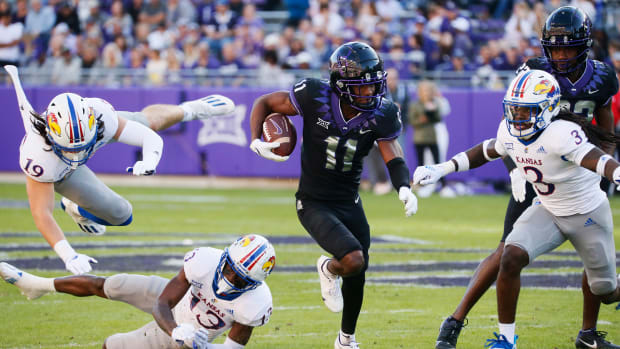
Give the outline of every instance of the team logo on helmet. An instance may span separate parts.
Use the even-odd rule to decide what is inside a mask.
[[[240,238],[237,242],[237,244],[242,247],[246,247],[247,246],[254,240],[254,236],[252,235],[248,236],[247,236]]]
[[[553,93],[555,90],[555,88],[552,83],[548,80],[541,80],[534,88],[534,89],[533,93],[536,95],[540,95],[549,94],[553,95]]]
[[[262,268],[263,272],[267,273],[267,274],[271,273],[272,270],[275,265],[275,256],[271,256],[268,261],[263,264]]]
[[[61,136],[61,129],[55,114],[53,113],[47,113],[47,121],[49,129],[53,132],[58,136]]]
[[[92,129],[95,123],[95,117],[93,108],[89,108],[89,112],[88,121],[89,130],[93,130]]]

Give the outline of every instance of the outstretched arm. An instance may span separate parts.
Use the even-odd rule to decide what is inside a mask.
[[[580,166],[588,169],[608,179],[618,185],[620,185],[620,163],[608,154],[604,153],[602,149],[595,147],[587,153],[581,161]]]
[[[172,314],[172,310],[183,297],[188,290],[190,285],[185,275],[184,269],[182,267],[178,274],[170,280],[158,298],[152,312],[154,318],[162,330],[172,336],[174,329],[179,327]]]
[[[97,261],[89,256],[77,253],[70,245],[66,239],[63,232],[57,223],[53,216],[54,202],[54,183],[38,182],[27,176],[26,177],[26,187],[32,216],[36,226],[46,240],[64,262],[67,270],[75,274],[81,274],[86,273],[92,270],[91,263],[97,263]]]
[[[414,184],[426,185],[434,183],[447,174],[454,172],[460,172],[479,167],[490,161],[500,158],[501,156],[495,148],[495,139],[488,139],[464,152],[459,153],[448,161],[436,165],[428,166],[419,166],[414,173],[413,180]]]
[[[261,141],[262,130],[263,124],[267,116],[272,113],[280,113],[286,115],[296,115],[297,111],[290,100],[288,92],[282,91],[278,91],[259,97],[254,103],[251,112],[250,120],[251,134],[251,140],[250,148],[259,155],[268,159],[276,161],[284,161],[288,159],[288,156],[281,156],[274,154],[271,150],[281,145],[276,142],[269,143]]]
[[[161,158],[163,147],[163,141],[161,137],[151,129],[137,122],[125,119],[119,116],[118,119],[119,122],[117,131],[113,138],[118,141],[127,144],[142,147],[143,159],[135,163],[132,169],[132,173],[137,176],[142,175],[151,175],[155,173],[155,170]]]

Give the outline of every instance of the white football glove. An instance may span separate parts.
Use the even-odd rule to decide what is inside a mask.
[[[515,168],[515,169],[511,170],[509,174],[511,180],[511,184],[512,194],[514,198],[517,202],[521,202],[525,201],[526,193],[526,180],[519,169]]]
[[[183,323],[174,328],[170,336],[175,340],[179,347],[183,347],[185,345],[191,348],[194,339],[195,329],[193,325],[188,323]]]
[[[65,262],[65,266],[67,270],[76,275],[78,275],[90,272],[92,270],[91,263],[94,264],[98,263],[97,260],[84,254],[76,253],[72,258],[68,258]]]
[[[125,170],[129,173],[131,173],[135,176],[149,176],[154,174],[156,169],[156,163],[155,165],[151,164],[147,164],[146,162],[142,161],[137,161],[134,165],[133,167],[129,167]]]
[[[427,165],[425,166],[418,166],[415,171],[413,177],[413,185],[426,185],[435,183],[444,176],[442,169],[436,165]]]
[[[208,332],[205,328],[200,328],[195,332],[194,336],[193,345],[193,349],[208,349]]]
[[[276,142],[271,143],[262,141],[257,138],[252,141],[250,145],[250,149],[259,155],[267,159],[279,162],[286,161],[290,156],[281,156],[273,153],[272,150],[280,146],[280,143]]]
[[[418,204],[417,197],[413,193],[409,187],[404,186],[400,187],[398,195],[400,200],[404,203],[406,216],[408,217],[416,213],[418,208]]]
[[[613,181],[616,185],[616,190],[619,191],[620,191],[620,167],[617,167],[614,171],[612,175],[613,179]],[[619,306],[620,308],[620,305]]]

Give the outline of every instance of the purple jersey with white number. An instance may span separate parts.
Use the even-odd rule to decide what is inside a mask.
[[[595,146],[589,142],[585,134],[580,126],[572,122],[564,120],[555,120],[536,137],[527,142],[523,142],[510,134],[505,121],[501,121],[497,134],[495,149],[502,157],[508,155],[514,161],[518,168],[528,181],[532,183],[543,206],[555,216],[566,216],[588,213],[601,204],[606,198],[605,193],[599,188],[600,176],[593,172],[580,166],[582,160]]]
[[[20,167],[25,174],[34,180],[40,182],[57,182],[61,180],[72,171],[72,168],[60,159],[52,150],[50,146],[45,143],[44,136],[39,135],[27,119],[24,124],[27,125],[26,130],[26,134],[23,139],[20,148]],[[102,99],[98,98],[84,98],[86,105],[93,108],[96,118],[102,120],[105,126],[103,136],[95,145],[91,156],[97,150],[110,141],[116,132],[118,127],[118,118],[115,110],[109,103]],[[30,118],[30,111],[25,110],[22,114],[22,118]]]
[[[210,342],[219,335],[231,328],[234,322],[253,327],[258,327],[268,323],[272,310],[272,298],[269,287],[264,282],[255,289],[246,292],[233,300],[223,300],[214,296],[213,281],[223,250],[207,247],[202,247],[189,252],[185,255],[184,264],[184,270],[186,278],[191,285],[189,290],[173,310],[174,317],[177,323],[192,323],[196,329],[202,327],[207,329]]]

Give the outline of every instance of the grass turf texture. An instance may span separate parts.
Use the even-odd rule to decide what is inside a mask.
[[[178,259],[193,246],[192,241],[257,233],[269,236],[307,236],[296,216],[292,190],[232,190],[114,187],[119,193],[131,201],[134,208],[134,221],[129,227],[108,227],[109,234],[99,237],[90,237],[77,232],[77,225],[59,208],[54,213],[61,227],[68,232],[71,243],[108,244],[119,242],[177,242],[189,238],[187,247],[132,247],[78,250],[93,256],[148,254],[178,254]],[[391,242],[372,245],[370,265],[401,263],[460,262],[478,262],[497,246],[501,233],[508,196],[483,196],[442,199],[436,196],[420,200],[417,216],[405,218],[403,208],[395,194],[377,196],[363,193],[362,197],[373,237],[392,236],[419,240],[425,244]],[[93,297],[78,298],[62,294],[51,294],[34,301],[27,301],[14,286],[0,281],[0,348],[64,348],[68,346],[98,348],[106,337],[114,333],[133,330],[150,321],[151,317],[127,305]],[[284,272],[285,267],[301,266],[312,267],[322,250],[314,243],[302,244],[276,244],[277,267],[267,281],[273,293],[275,309],[270,323],[254,331],[248,348],[331,348],[340,324],[340,315],[329,312],[321,302],[318,278],[315,272]],[[357,338],[363,348],[433,348],[441,320],[454,310],[464,291],[464,287],[439,287],[374,283],[369,281],[366,286],[364,304],[358,324]],[[517,315],[518,348],[575,348],[573,343],[581,324],[581,294],[576,283],[572,289],[522,288]],[[38,234],[26,205],[27,200],[24,185],[0,184],[0,199],[5,203],[0,210],[0,246],[42,244],[44,239]],[[497,329],[495,290],[491,289],[469,315],[469,324],[459,338],[459,348],[482,348],[485,340]],[[610,340],[620,343],[620,314],[611,306],[602,306],[598,329],[608,331]],[[402,277],[444,275],[471,276],[473,270],[368,273],[367,278]],[[56,258],[51,248],[37,251],[0,251],[0,260],[48,256]],[[615,222],[620,221],[620,199],[613,198],[611,202]],[[65,276],[67,272],[28,270],[42,276]],[[542,256],[540,260],[573,259],[577,257]],[[554,273],[549,269],[526,269],[526,273]],[[573,251],[569,243],[560,246],[560,251]],[[568,268],[559,272],[580,273],[580,269]],[[105,265],[99,264],[94,271],[105,270]],[[139,274],[141,265],[130,266]],[[169,278],[173,272],[157,272]],[[422,254],[419,249],[432,250]],[[616,242],[620,239],[616,228]],[[224,247],[223,242],[214,246]]]

